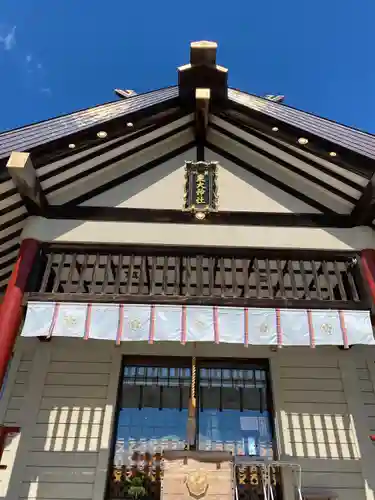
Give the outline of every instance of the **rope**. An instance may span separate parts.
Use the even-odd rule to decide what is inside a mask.
[[[197,376],[196,357],[192,357],[192,371],[191,388],[191,392],[189,404],[189,411],[187,431],[187,436],[188,442],[190,446],[195,444],[196,422],[196,382]]]

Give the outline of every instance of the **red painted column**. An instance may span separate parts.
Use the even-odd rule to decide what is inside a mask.
[[[1,307],[0,314],[0,387],[3,381],[12,352],[22,319],[22,303],[27,281],[39,247],[39,243],[35,240],[31,239],[24,239],[21,245],[19,255],[8,283]]]
[[[361,258],[362,270],[365,278],[371,295],[372,301],[373,306],[375,306],[375,249],[366,249],[361,252]]]

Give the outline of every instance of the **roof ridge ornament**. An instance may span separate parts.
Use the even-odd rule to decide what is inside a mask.
[[[208,41],[198,41],[190,43],[190,65],[216,65],[216,54],[218,46],[216,42]]]
[[[119,97],[123,99],[127,99],[136,96],[137,94],[134,90],[130,89],[116,89],[118,88],[114,89],[114,93]]]
[[[211,96],[213,100],[222,100],[227,98],[228,86],[228,70],[225,68],[216,64],[217,47],[217,43],[212,41],[195,41],[190,44],[190,63],[179,67],[178,72],[179,95],[183,99],[193,102],[195,98],[196,88],[208,88],[211,92]]]

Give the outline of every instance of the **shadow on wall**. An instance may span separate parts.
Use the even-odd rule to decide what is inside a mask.
[[[51,499],[58,498],[80,500],[92,498],[103,426],[104,406],[94,402],[90,407],[86,401],[83,405],[70,404],[48,409],[44,408],[40,410],[31,441],[30,446],[31,451],[27,454],[27,464],[20,491],[20,498],[39,499]],[[315,413],[310,415],[293,413],[288,415],[288,428],[285,433],[290,435],[289,452],[282,458],[300,464],[303,470],[302,479],[303,487],[315,492],[326,490],[335,492],[340,500],[365,500],[365,495],[358,451],[352,437],[348,414]],[[10,477],[9,494],[17,486]],[[16,457],[13,470],[17,470],[18,461],[26,457]],[[2,498],[10,498],[6,495]]]
[[[281,382],[283,401],[279,414],[282,430],[280,434],[281,459],[300,464],[302,469],[302,489],[315,493],[322,491],[330,491],[341,500],[366,500],[364,478],[374,490],[373,478],[364,477],[361,465],[361,457],[363,453],[358,443],[354,427],[358,428],[359,422],[353,422],[347,404],[340,370],[334,358],[316,359],[312,353],[306,366],[302,368],[303,360],[290,360],[287,366],[281,367]],[[375,402],[374,388],[368,382],[359,380],[358,389],[366,388],[370,391]]]
[[[67,350],[55,351],[49,364],[35,425],[27,429],[30,433],[19,436],[12,442],[7,443],[7,457],[1,462],[9,464],[8,477],[4,476],[1,492],[2,498],[15,500],[19,498],[38,499],[70,499],[74,500],[89,499],[93,498],[94,484],[97,474],[98,456],[102,443],[104,414],[106,409],[108,384],[111,367],[111,349],[81,349],[78,353],[72,352],[71,347]],[[14,405],[19,404],[15,395],[19,389],[15,383],[5,420],[19,419],[19,413],[15,414]],[[72,361],[66,361],[69,350]]]
[[[11,474],[6,492],[3,490],[3,498],[12,498],[12,491],[19,491],[19,497],[33,499],[69,498],[73,499],[92,498],[93,486],[94,482],[99,448],[103,414],[103,409],[96,407],[89,408],[85,404],[84,408],[77,406],[73,408],[66,407],[40,411],[37,424],[31,440],[29,453],[22,453],[22,439],[17,443],[6,442],[6,447],[10,452],[16,445],[16,454],[12,471],[17,471],[17,467],[22,467],[25,457],[27,462],[20,490],[18,486],[19,480],[17,474]],[[5,456],[3,462],[7,461]]]
[[[106,448],[107,430],[104,420],[112,361],[111,349],[106,341],[91,342],[58,339],[54,342],[35,425],[30,427],[30,435],[14,439],[8,446],[7,453],[15,455],[14,466],[9,468],[9,487],[3,484],[1,496],[9,500],[21,498],[38,499],[90,500],[93,496],[98,464],[98,451]],[[314,350],[301,349],[277,353],[280,369],[278,383],[280,387],[278,417],[281,424],[280,441],[283,460],[299,463],[303,471],[302,479],[304,488],[317,492],[328,490],[335,492],[340,500],[366,500],[360,457],[361,453],[353,429],[353,421],[348,409],[336,350],[323,348]],[[25,392],[22,382],[28,378],[20,375],[19,382],[14,384],[5,420],[8,425],[17,425],[18,414],[16,408],[21,408],[20,400]],[[358,389],[365,393],[364,400],[375,409],[375,399],[374,388],[365,369],[361,368],[357,372],[359,380]],[[200,347],[199,356],[208,354],[219,356],[223,352],[234,357],[244,357],[244,346],[235,346],[230,349],[221,345],[214,347],[208,344]],[[148,345],[143,346],[144,353],[157,354],[190,354],[191,346]],[[134,343],[126,346],[128,354],[132,354],[132,349],[139,354],[140,346]],[[250,354],[256,356],[258,351],[255,347]],[[373,478],[366,478],[371,487]]]
[[[365,500],[365,492],[358,450],[350,426],[350,419],[348,414],[343,414],[323,412],[319,413],[315,411],[310,414],[293,413],[287,415],[287,428],[284,428],[284,435],[289,437],[285,445],[286,453],[281,457],[285,460],[300,464],[302,469],[302,489],[318,493],[322,491],[333,491],[340,500]]]

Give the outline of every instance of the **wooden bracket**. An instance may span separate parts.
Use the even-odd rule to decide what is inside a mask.
[[[190,43],[190,65],[216,65],[217,43],[212,41],[204,41],[198,41]]]
[[[202,88],[197,88],[195,92],[196,105],[195,122],[196,139],[201,142],[205,142],[208,123],[209,114],[210,98],[210,89]]]
[[[29,213],[42,215],[47,207],[48,203],[43,191],[35,169],[32,163],[31,158],[29,153],[17,152],[12,152],[7,164],[7,169],[15,185],[29,212]]]
[[[204,161],[204,156],[205,146],[208,124],[211,92],[209,88],[197,88],[195,91],[195,134],[197,149],[197,161]]]
[[[351,212],[351,216],[353,220],[353,224],[358,225],[370,225],[375,217],[375,173],[369,181],[362,194]]]

